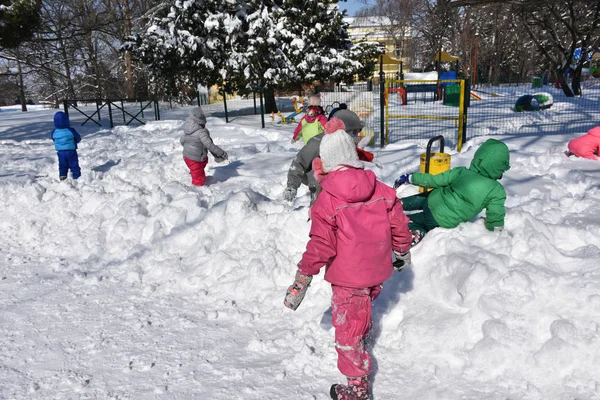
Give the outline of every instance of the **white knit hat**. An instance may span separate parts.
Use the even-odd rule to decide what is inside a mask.
[[[325,126],[325,133],[321,141],[320,148],[320,157],[322,161],[324,172],[330,172],[339,166],[348,166],[358,168],[364,168],[364,163],[359,160],[355,144],[351,136],[345,131],[345,127],[343,121],[334,117]]]

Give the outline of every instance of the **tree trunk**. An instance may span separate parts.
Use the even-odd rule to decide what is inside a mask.
[[[278,111],[277,104],[275,99],[274,90],[273,88],[267,88],[264,90],[265,104],[265,113],[270,113],[272,112],[277,113]]]
[[[16,49],[17,61],[18,77],[19,95],[21,106],[22,112],[28,112],[27,108],[25,95],[24,88],[24,83],[23,79],[21,63],[20,58],[20,53],[18,48]]]
[[[574,97],[574,94],[571,89],[568,85],[564,76],[565,71],[566,73],[566,68],[559,68],[557,72],[557,79],[559,82],[561,86],[561,88],[566,97]]]
[[[127,99],[135,99],[135,94],[134,83],[132,61],[132,55],[130,50],[126,50],[125,53],[126,84],[126,93]],[[131,10],[129,4],[129,0],[124,0],[125,10],[125,36],[127,37],[131,36],[132,27],[131,26]]]
[[[67,54],[65,45],[61,36],[59,36],[59,41],[61,54],[63,58],[64,65],[65,71],[65,75],[67,82],[67,98],[74,99],[76,98],[72,79],[70,69],[70,65]]]
[[[91,32],[87,35],[86,40],[92,69],[91,74],[95,82],[96,96],[97,100],[102,98],[102,90],[101,85],[100,72],[98,66],[98,62],[96,50]]]
[[[582,66],[576,66],[578,67],[574,70],[571,85],[572,90],[574,95],[580,96],[582,95],[581,84],[582,70]]]

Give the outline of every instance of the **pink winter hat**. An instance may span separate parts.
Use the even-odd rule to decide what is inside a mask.
[[[325,128],[325,133],[328,134],[332,133],[338,130],[346,130],[344,122],[341,119],[333,117],[331,120],[326,123]]]
[[[322,168],[324,172],[330,172],[340,166],[347,166],[357,168],[364,168],[364,164],[359,160],[355,144],[353,139],[345,130],[345,126],[342,120],[334,117],[325,126],[325,133],[321,141],[319,153],[322,161]]]

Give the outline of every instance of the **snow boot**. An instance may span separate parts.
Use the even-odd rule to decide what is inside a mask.
[[[67,179],[67,176],[61,176],[59,177],[60,181],[63,181]]]
[[[367,375],[359,378],[347,378],[348,385],[335,384],[331,386],[330,395],[333,400],[370,400],[369,391],[369,379]]]

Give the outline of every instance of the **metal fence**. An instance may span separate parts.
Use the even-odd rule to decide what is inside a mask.
[[[551,86],[544,86],[540,88],[533,88],[531,83],[519,86],[505,85],[482,89],[478,88],[471,91],[471,105],[469,109],[468,126],[466,140],[479,136],[502,135],[523,135],[582,134],[591,128],[600,124],[600,80],[592,79],[583,83],[583,96],[573,97],[566,97],[561,89]],[[547,102],[538,102],[531,107],[531,111],[518,111],[524,107],[515,107],[521,99],[531,97],[541,97]]]
[[[467,86],[464,80],[394,80],[385,82],[384,100],[385,114],[385,130],[386,144],[405,139],[430,139],[437,136],[443,136],[446,142],[460,151],[462,146],[465,135],[466,112],[465,95]]]
[[[349,109],[357,113],[364,123],[363,136],[372,136],[371,146],[381,146],[406,140],[426,140],[442,134],[450,148],[460,149],[462,143],[476,136],[544,134],[582,134],[591,128],[600,124],[600,79],[591,78],[582,84],[583,96],[567,98],[559,88],[547,86],[533,88],[531,83],[518,85],[510,84],[491,86],[486,85],[471,89],[466,81],[416,81],[396,80],[397,74],[388,74],[385,78],[348,85],[337,85],[321,89],[321,104],[327,112],[345,102]],[[191,107],[201,103],[207,116],[225,118],[227,122],[235,121],[239,117],[248,117],[259,127],[271,124],[278,126],[285,124],[297,124],[303,115],[301,111],[306,104],[304,92],[274,92],[279,115],[265,114],[265,103],[257,92],[242,96],[199,98],[192,103],[181,103],[167,99],[148,101],[106,100],[65,100],[66,112],[79,112],[85,117],[84,124],[108,125],[123,124],[141,124],[154,119],[185,119]],[[514,106],[520,97],[540,94],[551,99],[550,103],[544,104],[536,111],[517,111]]]
[[[86,117],[81,125],[88,123],[103,127],[103,122],[107,122],[111,129],[122,120],[122,124],[126,125],[135,124],[145,124],[148,119],[160,120],[160,108],[157,100],[137,100],[115,99],[64,99],[63,104],[64,112],[68,115],[74,111]]]

